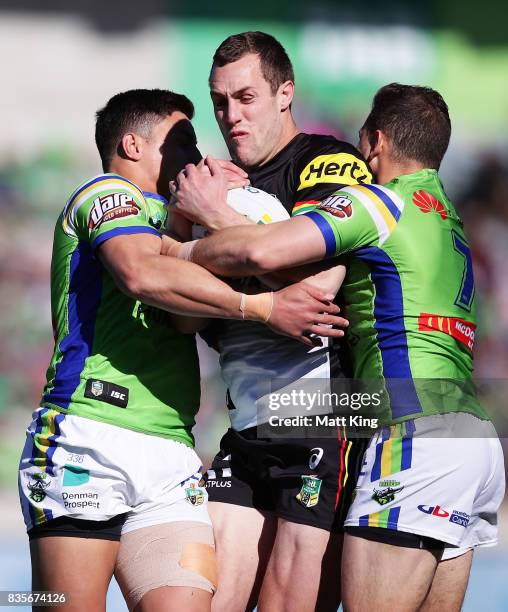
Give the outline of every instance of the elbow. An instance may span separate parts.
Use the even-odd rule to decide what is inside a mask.
[[[245,250],[245,262],[250,274],[265,274],[276,270],[278,266],[276,258],[272,249],[261,243],[249,245]]]
[[[121,291],[131,298],[138,300],[142,300],[146,292],[146,289],[144,279],[144,275],[140,273],[139,269],[133,268],[128,268],[130,269],[123,270],[121,274],[117,276],[117,285]]]

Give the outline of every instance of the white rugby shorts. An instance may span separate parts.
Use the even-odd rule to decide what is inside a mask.
[[[19,488],[22,510],[27,530],[55,518],[66,516],[78,519],[103,521],[125,513],[126,517],[122,533],[149,526],[176,521],[196,521],[211,525],[207,507],[208,498],[205,487],[200,485],[202,467],[200,459],[192,448],[174,440],[146,434],[77,416],[64,414],[45,408],[34,411],[20,463]]]
[[[358,480],[354,499],[345,522],[345,527],[378,527],[421,535],[444,542],[446,546],[442,559],[452,558],[478,546],[491,546],[497,544],[497,513],[503,499],[505,490],[505,476],[503,452],[495,430],[491,423],[466,413],[450,413],[423,417],[382,429],[373,436],[365,453],[363,466]]]

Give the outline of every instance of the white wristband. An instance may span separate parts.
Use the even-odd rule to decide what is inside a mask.
[[[187,242],[182,244],[178,252],[178,258],[183,260],[192,261],[192,253],[195,247],[199,240],[195,240]]]

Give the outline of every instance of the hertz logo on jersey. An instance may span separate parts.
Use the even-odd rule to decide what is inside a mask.
[[[298,187],[298,191],[321,183],[334,183],[344,185],[354,185],[360,183],[372,183],[372,176],[365,163],[353,155],[346,153],[335,153],[337,154],[320,155],[313,159],[304,169],[300,175],[300,183]]]
[[[112,193],[105,196],[98,197],[93,201],[93,205],[90,211],[88,225],[90,229],[95,229],[103,223],[121,217],[138,214],[140,207],[134,201],[131,195],[124,193]]]

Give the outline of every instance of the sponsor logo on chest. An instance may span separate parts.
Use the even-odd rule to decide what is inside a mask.
[[[363,161],[348,153],[334,153],[336,154],[320,155],[316,157],[304,168],[299,177],[300,181],[297,191],[322,183],[335,183],[343,185],[352,185],[365,182],[370,183],[372,176],[366,165]]]
[[[140,208],[134,201],[131,195],[124,193],[112,193],[105,196],[98,197],[94,200],[90,212],[88,225],[90,229],[95,229],[103,223],[119,218],[127,216],[134,216],[139,213]]]

